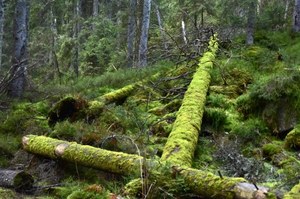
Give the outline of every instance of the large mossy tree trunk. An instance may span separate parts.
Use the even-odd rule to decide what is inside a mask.
[[[237,199],[258,198],[254,195],[258,193],[257,189],[251,184],[247,183],[245,179],[239,178],[220,177],[210,173],[186,167],[173,166],[164,161],[158,161],[146,159],[140,156],[118,152],[110,151],[85,145],[81,145],[74,142],[69,142],[46,137],[45,136],[27,135],[22,140],[24,149],[29,152],[50,158],[63,160],[77,163],[78,164],[106,171],[127,175],[134,175],[138,176],[141,171],[140,168],[147,168],[147,172],[151,175],[158,176],[162,168],[167,168],[167,175],[174,176],[178,176],[182,177],[187,185],[193,193],[206,198],[224,198]],[[259,192],[265,192],[266,199],[268,194],[266,189],[260,188]]]
[[[216,40],[212,37],[209,47],[209,51],[205,53],[201,59],[200,58],[199,66],[186,92],[181,106],[179,110],[171,132],[165,145],[161,159],[163,161],[167,160],[173,164],[178,165],[190,167],[192,163],[195,149],[196,149],[199,134],[205,105],[207,92],[210,84],[210,78],[211,80],[210,71],[213,66],[213,62],[215,58],[216,52],[218,48],[218,44]]]

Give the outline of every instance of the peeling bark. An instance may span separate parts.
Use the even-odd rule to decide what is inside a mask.
[[[186,167],[170,166],[168,162],[145,159],[141,156],[106,150],[85,145],[81,145],[74,142],[69,142],[46,137],[45,136],[27,135],[22,138],[23,147],[26,151],[54,159],[59,159],[77,163],[86,166],[106,171],[127,175],[134,175],[139,176],[142,163],[144,168],[147,168],[147,172],[154,177],[160,175],[159,170],[167,168],[167,174],[171,177],[182,176],[190,189],[193,193],[208,198],[239,199],[254,199],[258,191],[252,184],[247,183],[245,179],[241,178],[220,177],[208,172],[198,170]],[[268,190],[261,186],[259,192],[263,192],[264,198],[268,198]]]
[[[194,75],[193,79],[190,84],[186,92],[181,106],[179,110],[171,132],[169,136],[162,155],[161,160],[169,160],[172,164],[190,167],[191,166],[195,150],[202,121],[206,97],[210,82],[210,70],[213,66],[213,63],[218,46],[217,42],[212,37],[209,48],[210,50],[204,54],[200,60],[199,67]]]

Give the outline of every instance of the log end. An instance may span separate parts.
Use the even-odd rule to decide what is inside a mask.
[[[22,141],[23,148],[25,148],[29,143],[30,138],[27,136],[23,136]]]
[[[69,144],[65,143],[63,143],[58,145],[57,145],[55,149],[55,155],[59,157],[63,155],[65,151],[65,149],[69,147]]]

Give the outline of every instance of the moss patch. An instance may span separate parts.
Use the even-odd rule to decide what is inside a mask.
[[[292,131],[288,133],[285,139],[285,147],[289,149],[296,149],[296,150],[300,149],[300,125],[297,125]]]

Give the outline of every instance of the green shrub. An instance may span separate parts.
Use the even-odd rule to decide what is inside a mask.
[[[226,96],[222,94],[210,94],[209,96],[208,94],[206,101],[206,105],[210,107],[221,108],[227,109],[228,108],[232,105],[231,104]]]
[[[211,126],[214,130],[219,131],[223,128],[227,121],[227,116],[225,110],[222,108],[205,108],[205,110],[203,120],[203,124],[206,125]]]

